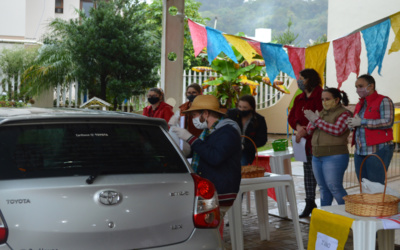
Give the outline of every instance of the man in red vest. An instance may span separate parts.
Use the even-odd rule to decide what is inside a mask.
[[[394,107],[392,100],[388,97],[381,95],[377,93],[375,79],[369,75],[360,75],[356,81],[355,86],[360,99],[355,108],[354,117],[348,119],[348,127],[353,130],[353,136],[352,145],[356,144],[354,156],[355,170],[358,178],[360,181],[360,166],[365,157],[370,154],[376,154],[382,159],[387,169],[392,159],[394,148],[393,137]],[[371,181],[384,184],[385,180],[385,171],[380,160],[376,156],[371,156],[363,163],[361,178],[365,178]]]

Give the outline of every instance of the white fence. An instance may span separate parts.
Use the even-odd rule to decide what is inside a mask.
[[[54,95],[55,100],[54,105],[56,107],[74,107],[76,108],[80,106],[85,98],[83,93],[79,94],[79,89],[76,84],[72,84],[68,87],[61,88],[60,86],[56,88]],[[277,102],[284,94],[269,85],[261,84],[256,89],[257,94],[255,97],[258,109],[261,108],[265,108],[270,106]],[[214,73],[208,72],[200,73],[193,71],[185,71],[183,77],[183,84],[182,88],[184,89],[182,98],[178,104],[186,102],[185,91],[187,86],[193,83],[201,84],[210,77],[219,77]],[[123,110],[128,112],[132,111],[136,112],[141,110],[148,105],[146,95],[142,95],[140,96],[133,96],[125,102],[120,104],[118,108],[119,110]],[[277,80],[283,81],[285,86],[288,87],[291,78],[282,73],[277,78]],[[204,90],[204,94],[213,90],[213,85]]]

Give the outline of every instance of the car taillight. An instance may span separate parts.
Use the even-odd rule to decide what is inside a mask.
[[[195,184],[195,200],[194,223],[195,227],[200,228],[215,228],[219,226],[220,220],[220,214],[217,193],[213,183],[206,179],[202,178],[196,174],[192,174]]]
[[[0,213],[0,244],[2,244],[6,242],[7,241],[8,233],[8,229],[2,217],[1,210]]]

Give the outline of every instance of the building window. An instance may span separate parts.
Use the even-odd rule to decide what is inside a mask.
[[[55,13],[63,13],[63,0],[55,0]]]
[[[94,2],[93,4],[93,0],[80,0],[80,9],[87,15],[85,16],[89,16],[91,14],[89,13],[91,8],[95,7]]]

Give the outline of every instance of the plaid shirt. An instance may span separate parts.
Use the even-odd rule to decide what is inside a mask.
[[[372,129],[385,129],[393,127],[394,117],[394,107],[393,103],[391,99],[384,97],[380,105],[380,111],[381,119],[364,119],[364,114],[367,106],[367,102],[365,101],[363,106],[358,114],[361,118],[361,126],[356,129],[355,139],[356,151],[355,153],[359,155],[366,155],[374,153],[378,151],[388,144],[392,144],[392,141],[374,145],[370,146],[367,146],[365,132],[365,128]]]
[[[345,111],[339,116],[334,124],[330,123],[319,118],[313,123],[311,121],[307,126],[307,133],[310,134],[317,128],[331,135],[335,136],[339,136],[343,134],[346,131],[347,127],[346,121],[350,116],[351,118],[351,114],[349,111]]]

